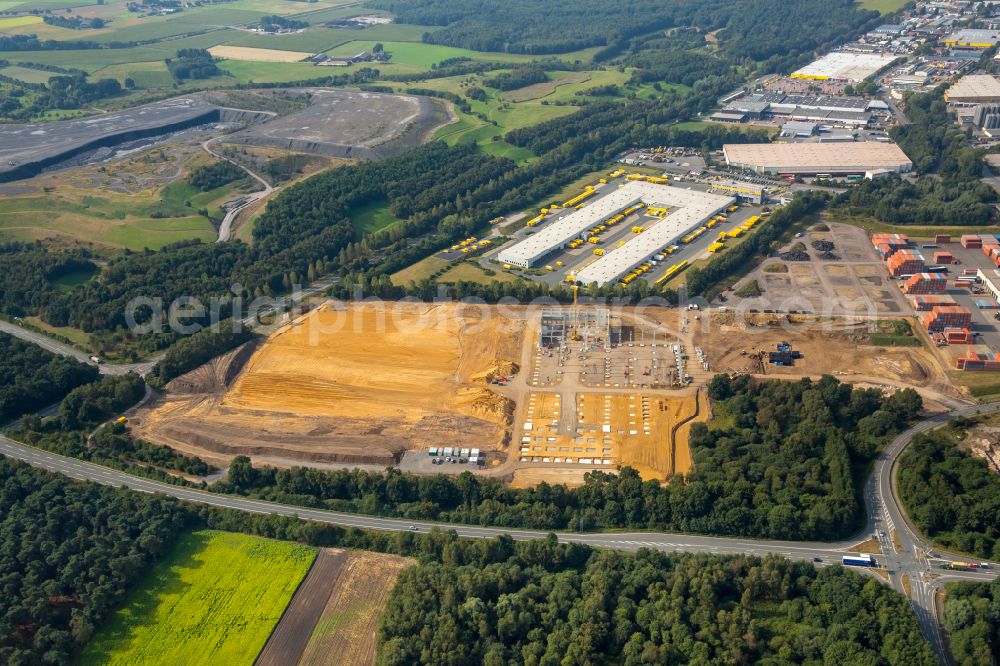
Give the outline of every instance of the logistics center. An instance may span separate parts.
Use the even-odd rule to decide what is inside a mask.
[[[730,166],[752,170],[759,173],[810,175],[823,174],[837,175],[860,174],[881,171],[904,173],[912,170],[913,163],[895,143],[871,142],[827,143],[806,143],[726,144],[723,148],[726,161]]]
[[[500,252],[497,258],[500,262],[524,268],[528,268],[538,264],[543,257],[579,238],[585,238],[588,230],[615,215],[639,204],[669,209],[666,216],[635,237],[583,269],[576,276],[576,280],[586,284],[596,282],[601,285],[612,283],[638,265],[648,260],[688,232],[735,202],[732,197],[644,182],[633,181],[563,218],[524,240]]]

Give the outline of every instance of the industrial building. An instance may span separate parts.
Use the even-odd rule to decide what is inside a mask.
[[[890,170],[898,174],[912,171],[913,163],[895,143],[876,142],[822,143],[727,144],[722,148],[728,165],[746,169],[761,173],[809,175],[824,174],[834,175],[863,174],[870,171]]]
[[[969,75],[962,78],[947,90],[944,97],[949,103],[961,104],[1000,103],[1000,79],[991,75]]]
[[[803,68],[792,73],[791,78],[814,80],[830,80],[852,82],[862,82],[888,66],[899,57],[895,55],[878,53],[855,53],[833,52],[825,55]]]
[[[805,124],[810,121],[820,122],[826,124],[858,127],[868,125],[876,113],[888,114],[888,105],[881,100],[831,95],[811,95],[789,94],[779,91],[768,91],[748,95],[732,100],[720,111],[712,115],[711,119],[718,122],[744,122],[748,120],[767,120],[777,118],[785,118]]]
[[[637,266],[647,261],[690,231],[735,202],[734,197],[636,181],[626,184],[609,194],[557,221],[530,237],[500,252],[497,258],[500,262],[526,268],[536,264],[547,254],[562,247],[574,239],[583,237],[588,230],[610,217],[641,202],[651,207],[667,208],[669,212],[665,217],[617,248],[611,250],[575,275],[577,281],[587,284],[595,282],[602,285],[614,282]]]
[[[768,191],[765,186],[749,183],[737,181],[716,181],[711,184],[712,190],[728,196],[733,196],[741,200],[760,205],[766,201]]]
[[[956,48],[987,49],[1000,43],[1000,32],[994,30],[976,29],[962,29],[951,34],[942,41],[946,47]]]

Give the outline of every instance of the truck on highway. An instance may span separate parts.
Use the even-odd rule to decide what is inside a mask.
[[[846,555],[842,557],[842,564],[845,566],[851,566],[872,567],[877,565],[877,561],[868,554],[857,554],[853,555]]]

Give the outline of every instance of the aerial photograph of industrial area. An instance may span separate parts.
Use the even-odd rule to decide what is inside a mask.
[[[1000,3],[972,0],[583,0],[569,5],[533,0],[0,0],[0,581],[0,664],[21,665],[387,666],[628,665],[1000,666]]]

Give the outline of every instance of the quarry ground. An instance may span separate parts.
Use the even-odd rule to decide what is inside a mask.
[[[325,304],[276,330],[270,337],[235,350],[168,384],[167,391],[141,409],[129,422],[135,434],[225,467],[234,455],[248,455],[258,464],[328,468],[362,466],[373,470],[392,465],[417,473],[457,473],[469,469],[527,487],[542,481],[581,484],[587,472],[633,466],[645,478],[663,481],[693,466],[688,440],[691,424],[711,418],[704,386],[716,372],[791,379],[831,374],[843,380],[891,391],[913,385],[931,410],[948,409],[969,402],[967,395],[950,383],[938,356],[925,348],[879,347],[868,343],[867,323],[799,315],[704,315],[674,308],[623,309],[615,315],[611,350],[569,340],[562,352],[539,347],[539,311],[528,307],[466,306],[459,304]],[[433,464],[429,448],[481,448],[485,465]],[[788,368],[756,363],[751,354],[772,350],[786,340],[803,356]],[[678,382],[680,358],[690,382]],[[505,385],[491,383],[496,377],[508,377]],[[703,349],[704,365],[696,356]]]

